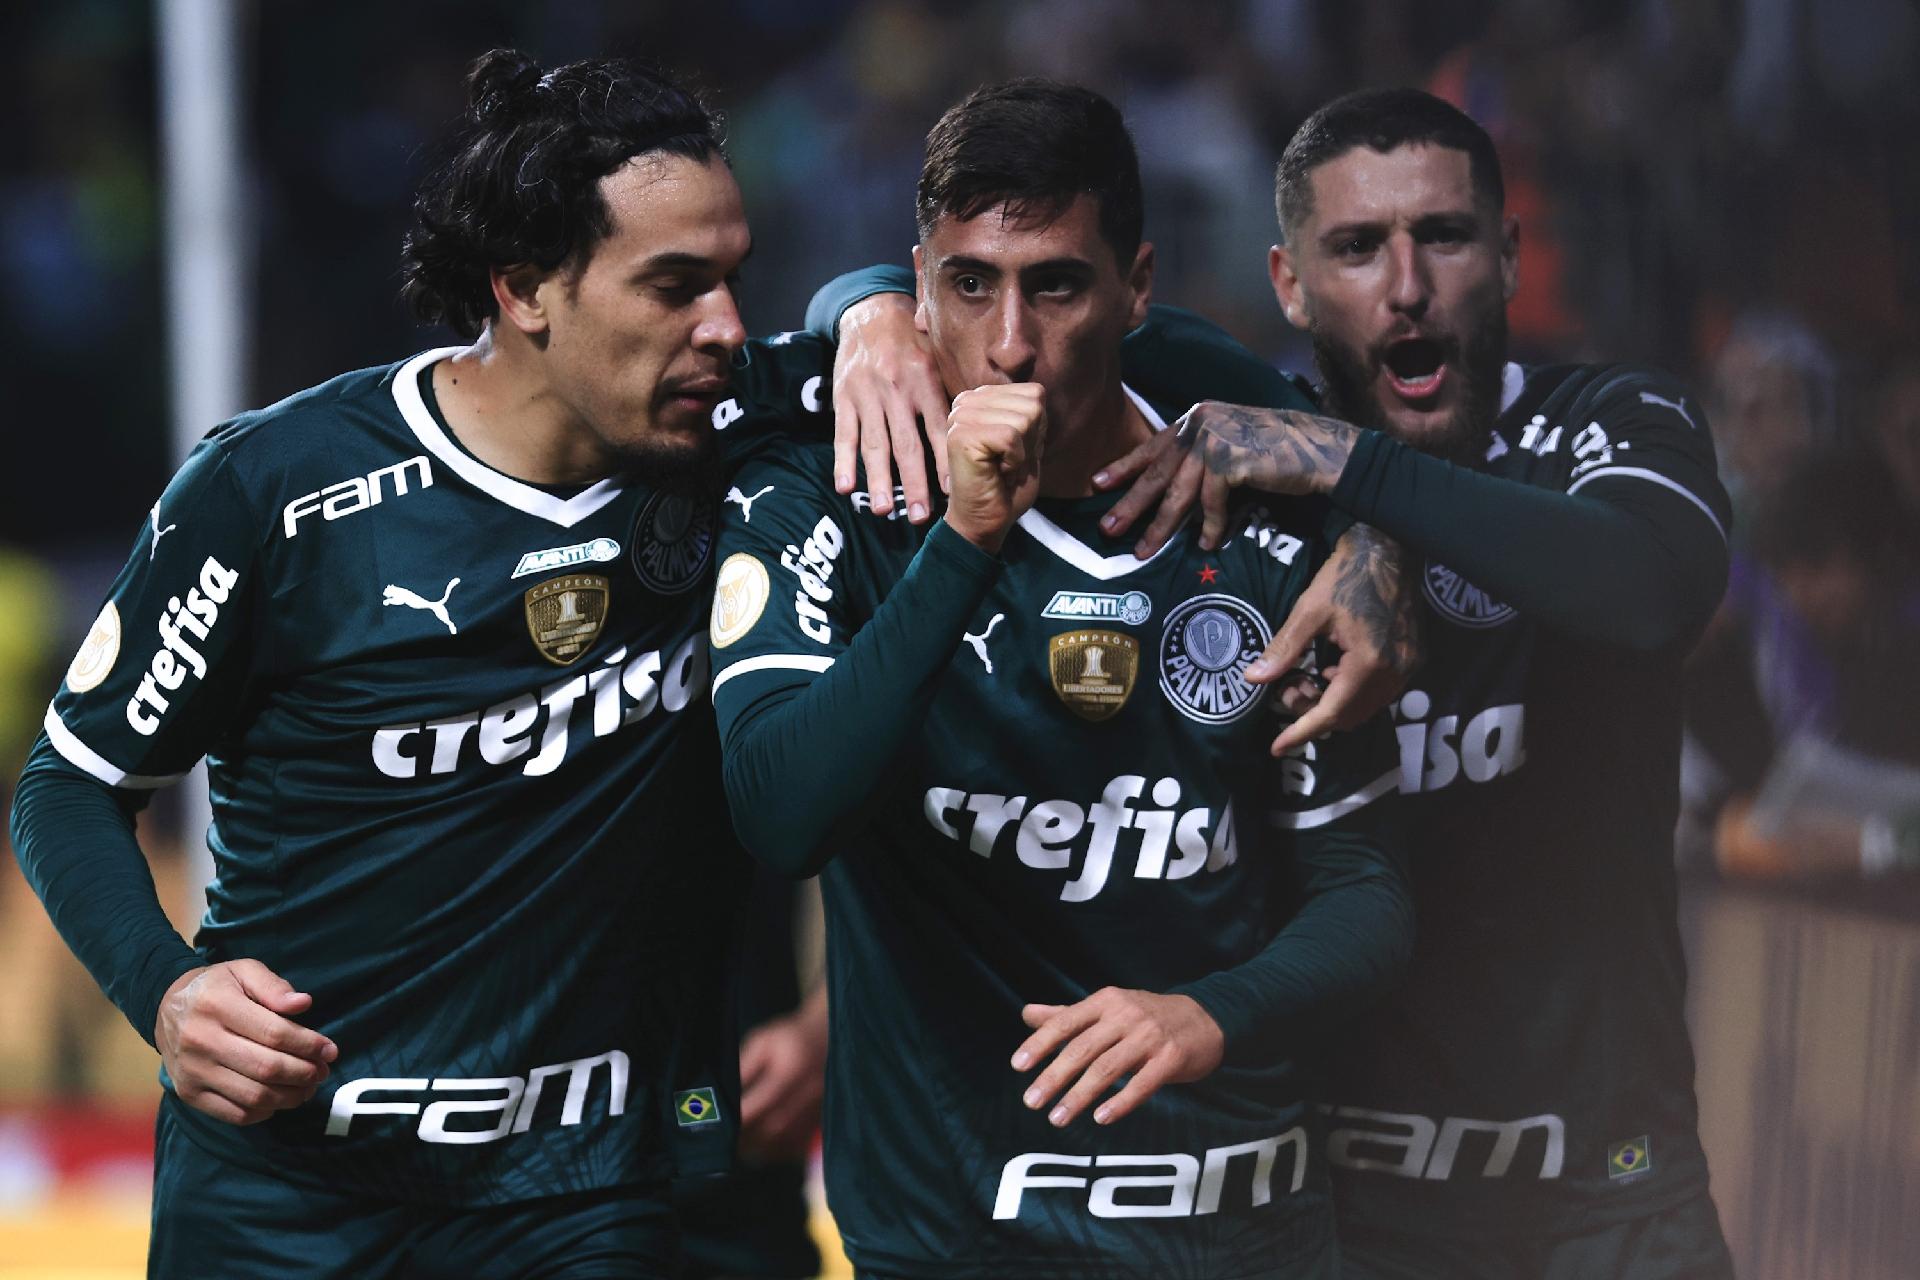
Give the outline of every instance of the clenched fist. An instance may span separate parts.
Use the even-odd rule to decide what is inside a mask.
[[[997,553],[1013,523],[1033,504],[1039,488],[1039,469],[1047,427],[1043,387],[1033,383],[982,386],[958,395],[949,414],[946,445],[951,492],[945,519],[961,536],[990,553]]]

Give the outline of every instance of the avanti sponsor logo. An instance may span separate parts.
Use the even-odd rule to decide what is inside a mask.
[[[614,560],[619,556],[621,548],[617,541],[606,537],[598,537],[590,541],[525,553],[519,560],[510,576],[511,579],[566,568],[585,563],[602,563]]]
[[[1062,590],[1056,592],[1042,611],[1044,618],[1074,621],[1113,621],[1133,626],[1143,625],[1152,615],[1152,601],[1143,591],[1131,591],[1121,594]]]

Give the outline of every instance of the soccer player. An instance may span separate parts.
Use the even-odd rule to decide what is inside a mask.
[[[1302,124],[1278,164],[1277,201],[1284,243],[1270,251],[1273,287],[1288,318],[1311,333],[1330,418],[1204,404],[1185,423],[1210,471],[1267,490],[1320,495],[1399,540],[1423,568],[1427,666],[1396,707],[1420,931],[1409,981],[1350,1037],[1333,1071],[1330,1145],[1348,1274],[1363,1277],[1619,1277],[1642,1280],[1731,1274],[1699,1146],[1673,870],[1683,657],[1715,609],[1726,579],[1729,508],[1698,399],[1665,374],[1624,364],[1523,367],[1506,360],[1505,306],[1517,283],[1518,224],[1504,213],[1499,161],[1486,132],[1451,106],[1416,90],[1384,90],[1337,99]],[[1115,507],[1115,526],[1126,526],[1168,472],[1163,458],[1151,483]],[[1248,677],[1270,680],[1291,658],[1274,651]],[[1144,450],[1111,471],[1117,484],[1144,464]]]
[[[475,65],[469,107],[420,193],[405,260],[406,290],[422,317],[448,323],[471,343],[342,377],[219,427],[201,444],[161,496],[47,715],[12,815],[17,855],[64,937],[163,1061],[150,1270],[160,1276],[667,1276],[676,1263],[668,1182],[725,1168],[733,1141],[734,1036],[723,998],[731,915],[747,868],[725,818],[704,657],[720,441],[711,424],[744,336],[733,290],[750,238],[713,115],[672,81],[614,60],[542,69],[520,54],[496,51]],[[134,812],[203,755],[209,759],[216,877],[195,948],[167,926],[133,834]]]
[[[1147,312],[1153,252],[1141,239],[1138,163],[1116,108],[1086,90],[1025,80],[979,91],[945,114],[929,136],[919,196],[918,307],[954,400],[944,444],[950,499],[932,524],[868,519],[870,493],[838,494],[829,444],[778,443],[740,472],[723,525],[711,636],[727,784],[737,827],[751,850],[794,874],[824,869],[831,1020],[826,1140],[828,1193],[849,1254],[865,1276],[1180,1277],[1331,1276],[1337,1264],[1320,1160],[1309,1151],[1308,1065],[1330,1026],[1390,984],[1409,945],[1410,920],[1383,810],[1399,774],[1383,721],[1272,761],[1270,697],[1239,677],[1327,552],[1320,508],[1285,499],[1239,500],[1218,550],[1185,532],[1151,561],[1102,553],[1096,526],[1112,499],[1091,495],[1094,468],[1147,437],[1194,395],[1152,403],[1121,381],[1119,343]],[[819,338],[799,335],[756,355],[749,415],[786,412],[797,388],[818,387],[831,353]],[[1291,383],[1243,358],[1239,378],[1209,377],[1214,393],[1300,405]],[[1216,331],[1189,321],[1190,342],[1222,343]]]

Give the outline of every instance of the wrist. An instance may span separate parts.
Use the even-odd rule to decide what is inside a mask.
[[[959,520],[955,519],[955,513],[951,507],[941,519],[953,532],[984,553],[997,558],[1006,539],[1008,531],[1006,527],[990,530],[975,527],[963,515]]]

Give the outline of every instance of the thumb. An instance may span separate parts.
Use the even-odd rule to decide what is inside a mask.
[[[294,990],[291,984],[257,960],[240,960],[232,963],[230,971],[249,999],[283,1016],[303,1012],[311,1006],[312,999],[309,994]]]

